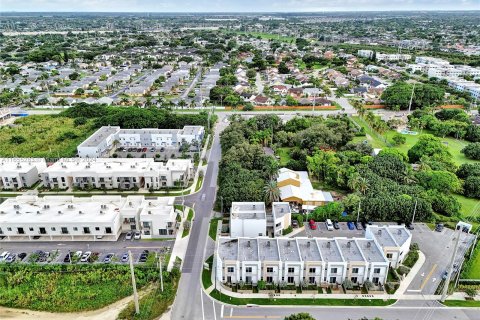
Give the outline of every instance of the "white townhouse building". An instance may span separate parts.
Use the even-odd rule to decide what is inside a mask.
[[[186,126],[182,129],[158,129],[154,128],[148,129],[122,129],[117,126],[103,126],[94,133],[77,147],[78,157],[85,158],[97,158],[105,157],[113,148],[124,147],[153,147],[157,148],[166,147],[180,147],[184,141],[191,144],[197,143],[200,146],[204,136],[204,127],[200,126]]]
[[[409,251],[411,243],[412,235],[404,226],[398,225],[384,226],[368,225],[366,229],[365,236],[368,239],[373,239],[382,249],[386,257],[390,261],[390,265],[394,268],[397,268],[407,255]]]
[[[144,196],[130,196],[126,197],[116,196],[93,196],[89,198],[68,196],[49,196],[41,197],[26,195],[8,199],[0,204],[0,235],[9,241],[116,241],[122,232],[133,230],[140,230],[143,238],[153,238],[170,237],[175,234],[176,226],[176,213],[174,209],[174,197],[145,198]]]
[[[377,51],[376,56],[376,60],[379,61],[404,61],[409,60],[413,57],[409,54],[390,54],[378,53]]]
[[[193,175],[194,167],[191,159],[170,159],[166,163],[160,162],[156,162],[151,158],[94,158],[90,159],[68,158],[63,158],[47,168],[41,174],[41,178],[44,186],[53,189],[67,189],[73,187],[84,189],[92,188],[105,189],[115,189],[150,188],[157,189],[186,184]]]
[[[40,158],[0,158],[0,189],[13,189],[13,190],[30,187],[39,181],[39,174],[43,172],[47,166],[45,160]]]
[[[289,204],[285,202],[272,202],[272,209],[270,216],[267,212],[267,234],[272,234],[275,236],[281,236],[283,231],[284,230],[291,226],[291,208]]]
[[[272,239],[264,237],[248,238],[220,237],[217,243],[215,260],[216,264],[216,279],[222,283],[233,284],[241,282],[255,284],[260,280],[270,283],[279,284],[283,283],[297,286],[303,283],[320,285],[341,284],[347,279],[358,284],[363,284],[368,280],[375,284],[384,284],[388,275],[389,262],[378,243],[372,239],[358,238],[309,238],[305,237],[289,238],[280,237]]]
[[[266,236],[267,224],[265,203],[261,202],[232,202],[230,214],[230,233],[232,237],[249,237]]]

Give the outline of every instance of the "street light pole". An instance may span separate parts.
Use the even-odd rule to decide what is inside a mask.
[[[358,224],[359,219],[359,217],[361,206],[361,200],[359,203],[357,215],[357,220],[356,220]]]
[[[446,280],[445,281],[441,298],[441,302],[444,302],[446,298],[448,290],[448,288],[453,271],[453,267],[458,248],[459,240],[461,235],[461,231],[462,230],[458,229],[457,239],[456,240],[453,254],[452,254],[450,262]],[[457,233],[456,231],[454,234]]]
[[[413,224],[414,222],[415,217],[416,213],[417,206],[418,200],[416,199],[415,203],[414,210],[411,223]]]

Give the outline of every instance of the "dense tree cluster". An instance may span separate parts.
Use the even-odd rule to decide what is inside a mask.
[[[479,162],[474,164],[464,164],[458,169],[456,173],[458,177],[463,180],[463,194],[468,197],[480,198],[480,166]]]
[[[443,102],[445,91],[440,87],[429,84],[416,84],[413,89],[413,85],[405,82],[397,82],[386,88],[382,94],[381,98],[386,106],[388,108],[394,110],[404,110],[408,108],[412,97],[412,110],[413,109],[428,107],[435,107],[439,105]],[[414,89],[413,97],[412,96],[412,92]]]

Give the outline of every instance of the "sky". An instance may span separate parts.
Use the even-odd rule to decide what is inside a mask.
[[[480,0],[282,0],[151,0],[0,0],[0,11],[49,12],[304,12],[339,11],[374,11],[407,10],[480,10]]]

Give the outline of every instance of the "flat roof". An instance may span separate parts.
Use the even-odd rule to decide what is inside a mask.
[[[384,227],[375,226],[371,225],[373,226],[367,226],[369,227],[372,234],[380,245],[383,247],[396,247],[397,245],[396,241],[394,239],[391,235],[387,230],[387,229],[384,225]]]
[[[273,202],[272,205],[272,211],[275,218],[280,218],[284,216],[289,213],[291,213],[291,209],[289,203],[283,202]]]
[[[96,147],[102,143],[106,139],[110,136],[117,133],[120,129],[120,127],[118,126],[102,126],[88,138],[78,146],[81,147]]]
[[[277,241],[278,241],[280,256],[281,260],[285,262],[286,261],[301,261],[300,255],[298,249],[297,244],[294,238],[290,239],[291,238],[278,238]]]
[[[307,261],[321,261],[323,260],[317,243],[315,238],[296,238],[296,239],[302,260]]]
[[[337,238],[336,240],[342,253],[342,255],[346,261],[351,262],[364,262],[365,260],[357,244],[354,239],[341,238]]]
[[[326,262],[344,262],[344,260],[339,249],[335,240],[336,239],[317,239],[317,241],[321,254],[323,258]]]
[[[228,260],[239,260],[238,251],[238,244],[239,240],[237,238],[231,239],[233,238],[226,238],[220,237],[218,240],[218,252],[221,259]]]
[[[409,231],[403,226],[387,226],[387,228],[390,233],[395,240],[398,245],[401,246],[409,239],[411,235]]]
[[[0,158],[0,175],[5,174],[16,172],[17,173],[25,173],[36,167],[41,172],[46,166],[46,161],[42,158]]]
[[[272,239],[268,238],[259,238],[258,241],[259,250],[259,254],[260,260],[275,261],[279,261],[280,259],[277,240],[273,238]]]
[[[377,245],[373,239],[356,239],[356,241],[363,255],[368,262],[387,262],[386,258],[381,250]]]
[[[265,203],[261,202],[232,202],[231,211],[231,219],[265,219],[266,215],[265,207]]]
[[[239,238],[238,255],[239,260],[242,261],[257,261],[259,260],[258,249],[258,243],[257,239],[251,238],[245,239],[247,238]]]

